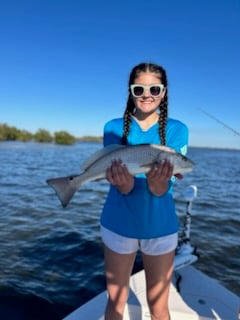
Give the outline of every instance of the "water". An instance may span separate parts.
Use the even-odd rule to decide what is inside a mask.
[[[79,173],[80,162],[102,146],[97,143],[80,143],[73,146],[63,146],[48,144],[9,142],[0,142],[0,205],[1,209],[0,226],[0,319],[35,320],[40,319],[61,319],[71,311],[105,289],[105,281],[103,271],[103,260],[102,245],[99,232],[99,216],[109,187],[105,181],[87,183],[75,196],[67,208],[62,209],[54,192],[45,182],[47,178]],[[185,211],[185,204],[182,198],[183,191],[190,184],[196,184],[198,188],[198,197],[193,205],[192,230],[192,242],[198,246],[200,258],[196,265],[200,270],[217,279],[236,294],[240,295],[240,244],[239,240],[240,220],[240,150],[226,150],[191,148],[188,155],[197,165],[195,170],[176,182],[174,196],[176,200],[180,220],[181,222]],[[141,269],[141,263],[138,257],[134,270]]]

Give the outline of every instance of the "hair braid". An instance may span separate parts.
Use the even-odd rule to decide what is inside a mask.
[[[130,95],[129,96],[126,109],[123,116],[124,120],[124,127],[122,139],[122,144],[125,145],[127,144],[127,138],[130,131],[131,119],[131,115],[133,114],[134,108],[133,108]]]
[[[168,99],[167,90],[166,88],[166,93],[164,98],[159,107],[160,112],[159,117],[158,124],[159,122],[159,132],[160,140],[162,145],[166,145],[166,128],[168,116]]]

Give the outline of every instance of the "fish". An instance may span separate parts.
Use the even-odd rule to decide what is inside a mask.
[[[100,149],[87,159],[85,161],[82,166],[80,174],[73,175],[49,179],[46,181],[48,185],[54,189],[63,207],[66,208],[70,201],[83,184],[88,182],[101,180],[106,178],[106,170],[110,167],[113,160],[120,160],[127,168],[132,175],[145,174],[150,170],[153,165],[162,161],[163,160],[169,160],[173,165],[173,175],[178,174],[183,174],[192,171],[195,165],[193,161],[180,153],[177,152],[173,149],[166,146],[154,144],[124,145],[120,145],[112,144]]]

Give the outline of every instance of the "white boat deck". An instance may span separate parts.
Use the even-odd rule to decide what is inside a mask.
[[[171,286],[169,304],[171,316],[171,320],[239,320],[240,298],[222,286],[215,280],[208,277],[193,267],[189,266],[176,272],[175,276],[180,275],[181,279],[179,283],[180,292],[179,294],[174,283],[176,278],[174,277]],[[148,309],[145,294],[146,290],[145,286],[144,273],[145,272],[141,271],[131,277],[130,288],[130,292],[127,306],[124,315],[124,320],[150,320],[150,314]],[[104,292],[99,295],[63,319],[66,320],[104,320],[104,310],[108,295]]]

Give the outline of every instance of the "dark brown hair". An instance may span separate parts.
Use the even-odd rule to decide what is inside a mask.
[[[130,131],[131,119],[131,115],[134,115],[135,106],[130,90],[130,85],[134,83],[135,80],[141,72],[149,72],[154,73],[158,76],[165,88],[166,92],[164,97],[161,102],[159,106],[159,121],[158,119],[159,126],[159,130],[160,140],[162,145],[166,145],[166,134],[165,134],[168,115],[168,100],[167,83],[167,79],[166,72],[164,68],[158,65],[151,63],[141,63],[133,68],[130,74],[128,86],[129,90],[129,93],[126,108],[124,114],[124,126],[122,140],[122,144],[127,144],[127,138]]]

